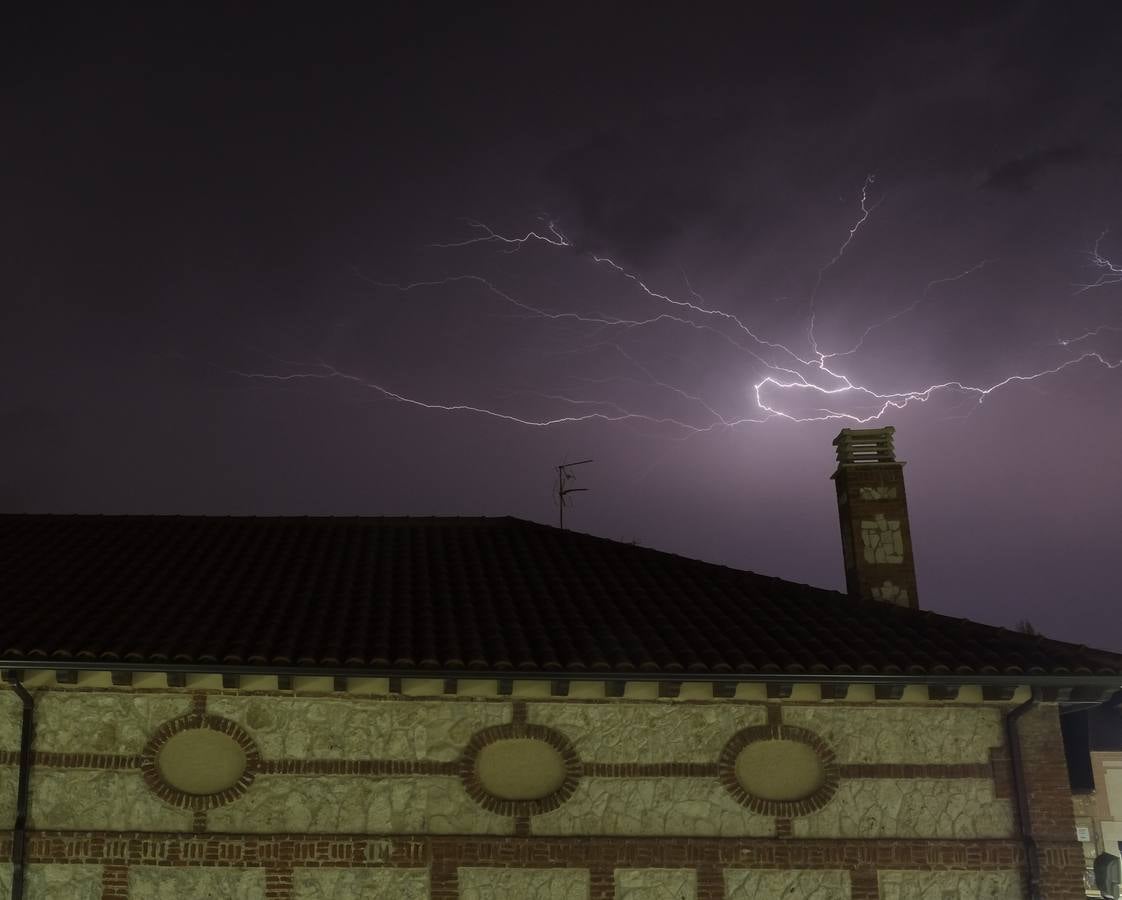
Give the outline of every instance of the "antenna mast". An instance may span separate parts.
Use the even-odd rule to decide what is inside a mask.
[[[592,463],[593,459],[587,459],[575,462],[557,465],[558,475],[557,493],[559,512],[559,528],[564,529],[564,512],[566,505],[566,496],[571,493],[588,491],[590,488],[567,487],[566,483],[577,477],[568,470],[572,467]]]

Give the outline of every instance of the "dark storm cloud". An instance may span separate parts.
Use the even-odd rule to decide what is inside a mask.
[[[1068,302],[1091,242],[1118,214],[1122,177],[1117,59],[1122,58],[1122,3],[842,4],[791,1],[783,4],[569,4],[550,13],[528,4],[378,4],[335,16],[235,3],[216,16],[198,4],[79,6],[63,15],[28,5],[0,92],[8,116],[2,158],[0,384],[0,508],[38,511],[514,515],[554,522],[550,492],[560,459],[593,457],[573,527],[812,584],[840,586],[841,567],[829,473],[838,423],[771,422],[666,441],[661,430],[615,422],[528,429],[500,419],[402,405],[335,381],[252,382],[234,373],[315,372],[318,359],[433,404],[474,404],[536,419],[607,400],[704,423],[711,415],[690,394],[728,416],[752,415],[751,387],[763,364],[713,333],[660,324],[623,330],[531,317],[475,284],[397,293],[357,280],[413,281],[477,272],[523,303],[562,313],[665,311],[604,265],[549,245],[430,247],[458,237],[461,217],[521,235],[548,211],[577,246],[617,259],[660,291],[684,291],[679,265],[706,300],[807,354],[807,298],[818,285],[817,325],[826,351],[850,347],[868,325],[921,300],[837,364],[880,390],[909,389],[949,378],[995,379],[1063,358],[1054,339],[1117,320],[1117,295],[1101,289]],[[1060,377],[1007,388],[979,407],[939,400],[892,415],[906,459],[924,605],[973,617],[1094,638],[1093,605],[1115,581],[1114,515],[1122,496],[1110,455],[1119,444],[1118,372],[1082,364]],[[827,272],[859,210],[861,184],[875,172],[874,213]],[[1082,343],[1115,356],[1113,331]],[[947,281],[984,258],[1000,260],[979,273]],[[1088,598],[1059,609],[1068,592]]]
[[[775,14],[761,30],[754,21],[676,21],[648,36],[631,70],[645,72],[650,79],[613,98],[607,123],[598,97],[569,121],[541,175],[560,195],[559,205],[574,237],[595,248],[610,248],[636,262],[652,260],[686,234],[710,240],[746,240],[807,217],[818,197],[849,195],[875,170],[898,190],[904,178],[934,172],[975,179],[994,152],[1014,157],[1026,138],[1011,122],[1023,120],[1040,98],[1035,70],[1026,72],[1019,43],[1021,31],[1040,32],[1039,20],[1020,4],[989,4],[983,12],[949,3],[922,20],[895,10],[851,9],[844,27],[803,7]],[[1063,68],[1068,57],[1055,49],[1036,68]],[[627,83],[627,74],[598,89],[607,92]],[[1082,84],[1082,76],[1066,73],[1065,82]]]
[[[989,189],[1011,191],[1028,191],[1035,187],[1041,178],[1050,171],[1066,167],[1076,166],[1089,160],[1091,156],[1089,148],[1083,144],[1070,144],[1052,147],[1028,153],[1006,161],[992,168],[981,187]]]
[[[733,135],[706,133],[705,144],[690,135],[690,122],[665,120],[637,125],[630,130],[597,131],[548,163],[543,174],[548,183],[560,189],[579,220],[583,248],[595,251],[609,247],[633,260],[646,258],[679,237],[684,230],[728,211],[731,204],[729,192],[721,188],[729,173],[729,162],[710,149],[731,140]]]

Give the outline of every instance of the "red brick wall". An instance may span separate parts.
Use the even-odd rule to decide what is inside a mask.
[[[1025,784],[1029,805],[1030,831],[1036,843],[1041,876],[1041,895],[1048,900],[1084,900],[1083,875],[1084,866],[1082,848],[1076,839],[1072,797],[1061,736],[1058,705],[1049,703],[1036,706],[1020,717],[1016,725],[1022,756]]]

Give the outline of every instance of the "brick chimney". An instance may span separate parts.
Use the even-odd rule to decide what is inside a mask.
[[[915,570],[903,477],[903,463],[896,460],[893,445],[894,427],[874,429],[843,429],[832,443],[837,449],[838,468],[832,476],[836,486],[847,588],[849,595],[912,608],[918,608]]]

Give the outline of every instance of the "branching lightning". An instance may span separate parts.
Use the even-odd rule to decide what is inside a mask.
[[[521,237],[504,236],[495,232],[484,223],[471,219],[464,219],[465,224],[477,233],[470,237],[459,241],[429,244],[433,247],[444,249],[462,247],[483,243],[497,243],[506,245],[507,252],[516,252],[529,242],[536,241],[556,247],[571,247],[570,241],[558,230],[557,223],[551,220],[546,220],[546,230],[549,234],[543,235],[531,230]]]
[[[933,289],[939,285],[957,282],[981,270],[993,260],[984,259],[970,268],[956,275],[933,280],[928,283],[919,297],[909,305],[868,326],[858,340],[849,350],[819,355],[822,362],[828,359],[835,359],[853,355],[863,347],[865,341],[874,331],[883,327],[911,312],[927,300]]]
[[[615,413],[593,412],[585,414],[536,419],[525,418],[470,404],[450,404],[427,402],[401,394],[374,382],[365,380],[356,375],[340,371],[322,360],[310,366],[316,371],[280,375],[276,374],[237,371],[233,373],[247,379],[281,382],[289,382],[305,380],[337,380],[351,383],[374,392],[386,400],[413,406],[432,411],[473,413],[525,426],[544,427],[590,421],[617,422],[645,422],[656,425],[672,425],[696,434],[713,429],[714,425],[702,428],[693,426],[669,417],[650,416],[621,410]],[[582,403],[566,398],[556,398],[571,403]],[[615,404],[601,403],[607,407]]]
[[[1099,275],[1095,281],[1078,286],[1077,294],[1106,286],[1122,283],[1122,265],[1116,264],[1110,259],[1102,255],[1100,248],[1103,241],[1109,233],[1109,229],[1104,229],[1095,242],[1092,250],[1087,253],[1091,266],[1099,271]]]
[[[299,371],[280,374],[238,371],[243,378],[279,383],[312,380],[344,382],[369,391],[382,400],[439,412],[472,414],[524,426],[543,428],[585,422],[619,423],[655,427],[668,436],[685,437],[778,419],[799,422],[835,420],[858,425],[874,422],[890,411],[925,403],[942,394],[957,395],[979,405],[996,392],[1013,385],[1050,378],[1084,364],[1111,370],[1122,368],[1122,360],[1097,349],[1086,349],[1050,364],[1005,376],[991,383],[972,384],[956,378],[914,387],[879,388],[855,379],[841,367],[864,351],[869,337],[915,311],[940,288],[970,278],[994,261],[986,258],[958,272],[929,281],[913,301],[870,323],[848,349],[824,353],[815,334],[817,297],[829,272],[846,255],[880,203],[869,202],[875,176],[869,175],[860,189],[859,212],[831,258],[819,268],[808,302],[807,336],[812,350],[808,356],[751,328],[740,315],[709,304],[685,277],[688,298],[653,288],[645,277],[607,256],[578,251],[556,222],[545,217],[542,229],[506,235],[477,220],[465,220],[470,234],[463,239],[431,244],[442,250],[494,245],[511,254],[533,246],[544,252],[565,252],[605,272],[639,301],[652,305],[650,314],[628,316],[553,309],[521,299],[485,275],[468,273],[411,282],[378,281],[361,276],[373,288],[406,294],[470,285],[517,311],[516,316],[548,323],[564,322],[584,330],[585,350],[608,347],[635,373],[607,378],[575,377],[586,389],[603,390],[613,383],[639,384],[683,403],[692,411],[686,415],[661,415],[635,410],[613,398],[578,396],[566,388],[534,393],[537,399],[569,411],[554,415],[522,416],[481,403],[424,400],[320,361]],[[655,373],[654,368],[624,348],[624,339],[647,329],[686,329],[731,348],[759,375],[745,378],[742,410],[718,412],[718,404]],[[1098,274],[1096,281],[1078,286],[1078,293],[1122,283],[1122,267],[1101,253],[1105,229],[1087,255]],[[1122,328],[1105,323],[1051,344],[1062,352]]]

